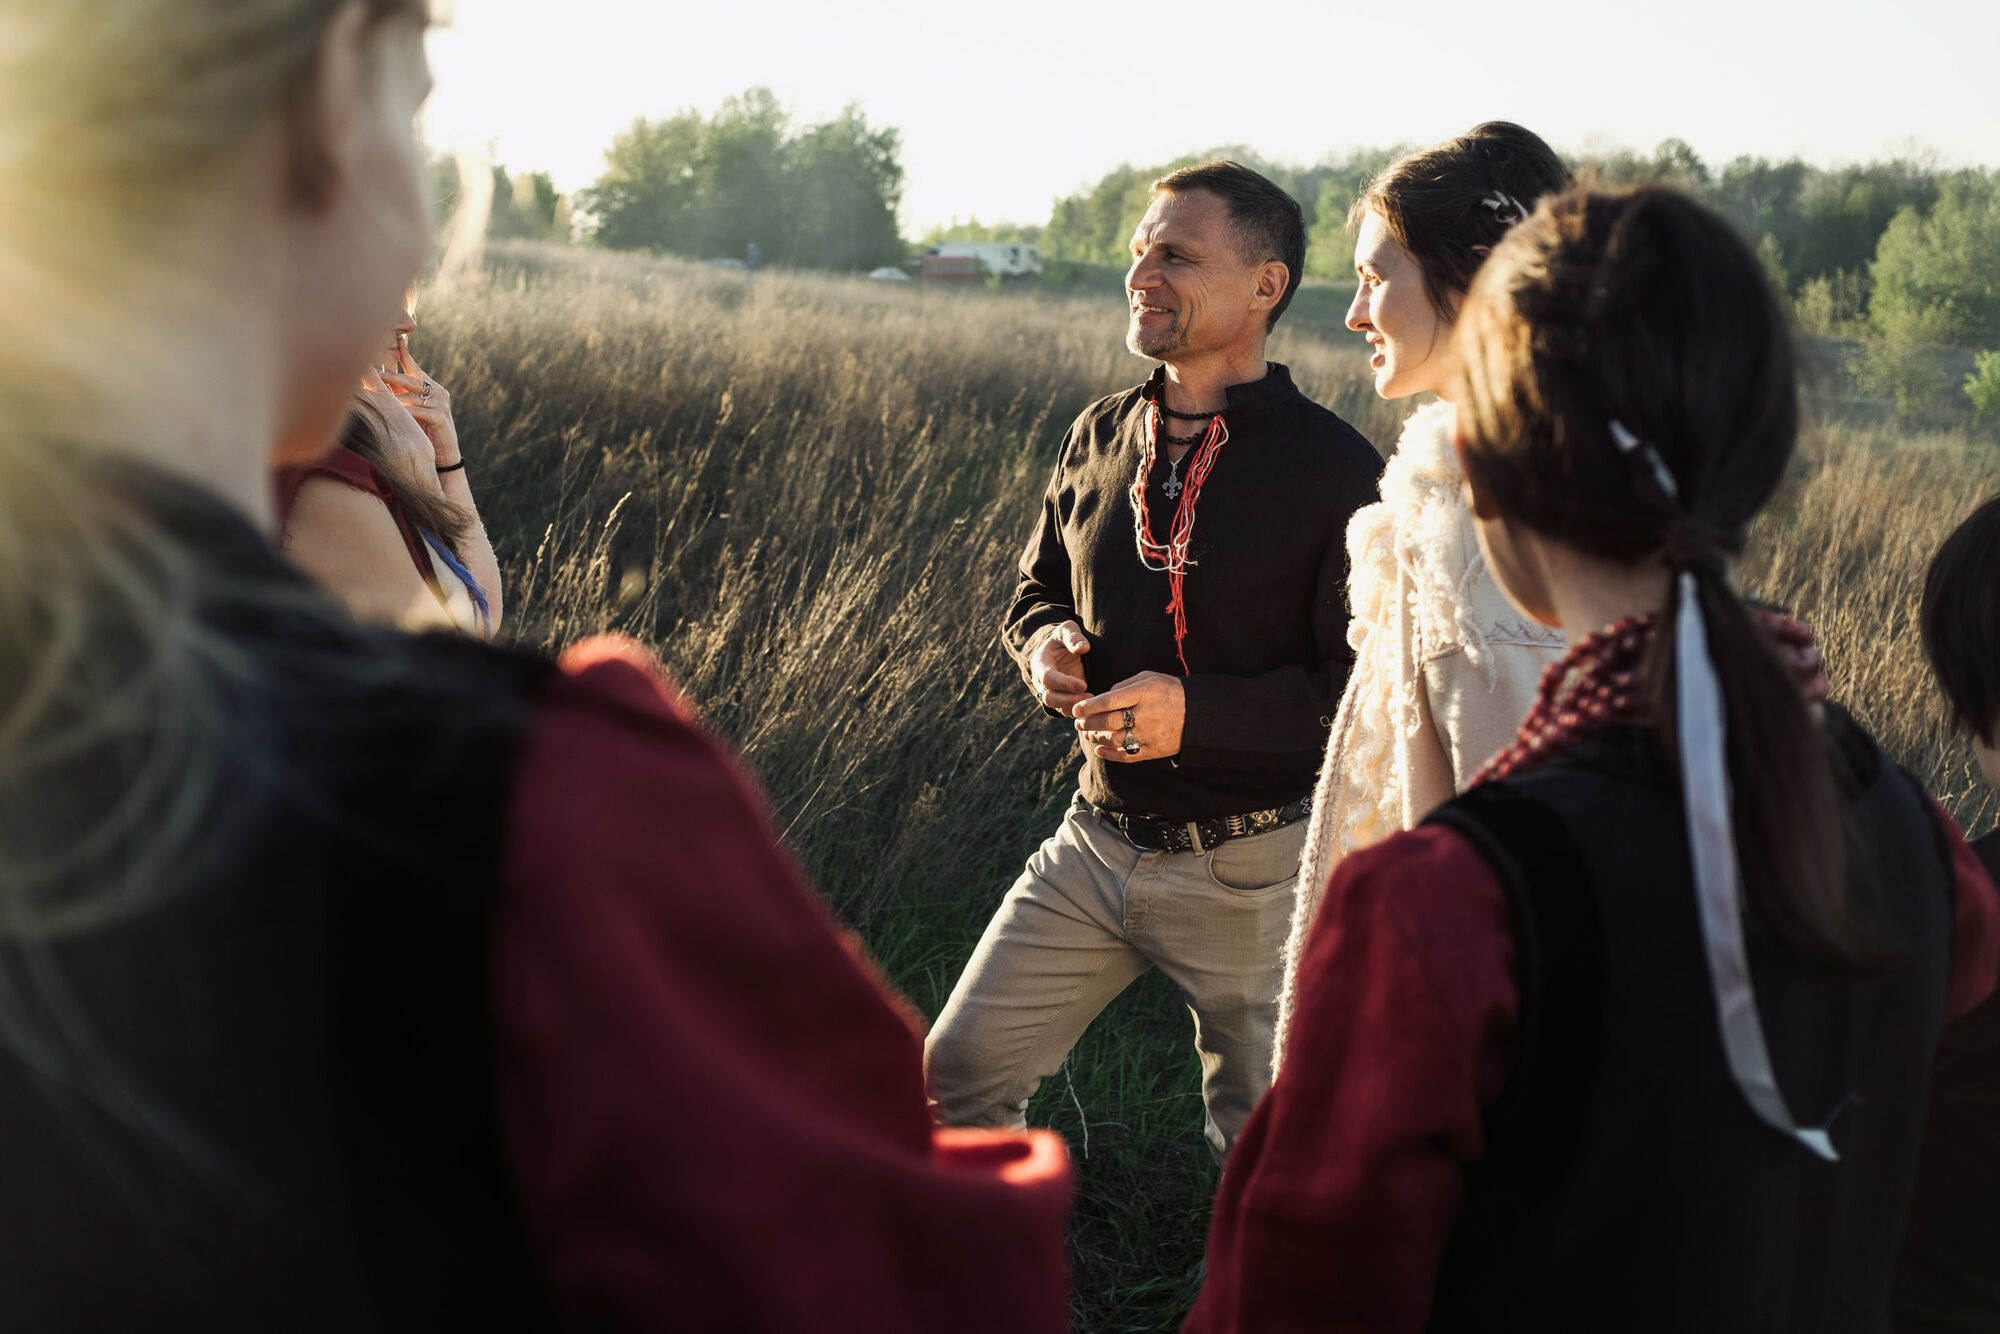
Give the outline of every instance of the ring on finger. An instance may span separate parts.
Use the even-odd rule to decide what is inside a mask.
[[[1126,755],[1137,755],[1141,748],[1141,744],[1136,738],[1130,724],[1127,725],[1121,748]]]
[[[1133,708],[1127,707],[1122,710],[1122,721],[1124,729],[1129,733],[1135,728],[1135,712]]]

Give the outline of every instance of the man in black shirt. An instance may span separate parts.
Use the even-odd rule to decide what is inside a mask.
[[[1152,965],[1184,991],[1194,1015],[1211,1147],[1221,1155],[1267,1083],[1280,959],[1316,773],[1348,668],[1344,533],[1352,511],[1374,500],[1380,457],[1350,425],[1304,397],[1263,346],[1303,272],[1305,233],[1299,206],[1268,179],[1232,162],[1183,169],[1159,181],[1132,241],[1129,347],[1163,363],[1144,384],[1090,405],[1069,429],[1024,561],[1003,639],[1044,709],[1076,727],[1084,757],[1078,799],[1004,899],[940,1017],[926,1049],[931,1091],[947,1124],[1022,1125],[1028,1099],[1112,997]]]

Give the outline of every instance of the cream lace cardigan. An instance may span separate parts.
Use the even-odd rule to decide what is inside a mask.
[[[1485,760],[1512,740],[1535,699],[1542,673],[1564,649],[1561,635],[1524,617],[1500,592],[1478,548],[1452,442],[1453,408],[1436,401],[1410,415],[1380,482],[1381,500],[1354,513],[1348,528],[1351,672],[1332,727],[1303,854],[1291,932],[1286,947],[1272,1068],[1281,1064],[1296,990],[1298,962],[1327,881],[1340,858],[1414,825],[1435,805],[1462,789]]]

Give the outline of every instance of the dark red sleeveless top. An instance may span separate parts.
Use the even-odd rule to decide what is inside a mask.
[[[274,470],[276,509],[280,533],[287,527],[299,490],[309,478],[324,476],[375,497],[388,508],[416,570],[427,584],[434,582],[434,570],[425,541],[379,468],[337,441],[320,458],[309,463],[284,466]]]

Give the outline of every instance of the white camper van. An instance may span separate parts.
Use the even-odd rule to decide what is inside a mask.
[[[989,272],[1008,278],[1042,274],[1042,265],[1038,246],[1033,244],[1002,242],[944,242],[930,247],[927,253],[940,257],[977,259]]]

